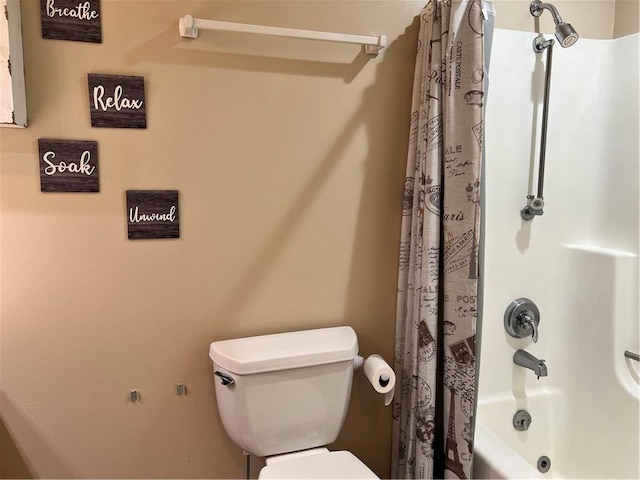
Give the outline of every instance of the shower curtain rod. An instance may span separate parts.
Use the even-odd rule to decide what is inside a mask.
[[[362,45],[366,54],[373,55],[377,55],[381,49],[386,46],[387,40],[386,35],[374,36],[369,36],[294,29],[268,26],[236,23],[195,18],[190,15],[186,15],[179,19],[179,28],[180,36],[187,38],[197,38],[199,29],[225,31],[275,36],[308,39],[343,43],[358,44]]]

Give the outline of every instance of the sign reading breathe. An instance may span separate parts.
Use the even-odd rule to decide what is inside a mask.
[[[41,186],[41,192],[99,192],[99,185],[97,143],[93,141],[38,139]]]
[[[40,0],[41,10],[42,37],[46,39],[53,39],[101,43],[101,25],[100,0]]]
[[[128,238],[133,239],[179,238],[178,190],[126,190]]]
[[[138,76],[130,76],[95,74],[88,74],[89,97],[91,121],[92,127],[135,128],[146,128],[146,109],[145,100],[144,77]]]

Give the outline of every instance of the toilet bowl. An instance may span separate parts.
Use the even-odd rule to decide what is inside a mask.
[[[266,465],[259,473],[259,479],[327,479],[331,478],[338,479],[378,479],[374,472],[369,469],[365,464],[349,451],[330,451],[324,447],[267,458]]]
[[[224,428],[233,441],[246,452],[266,458],[266,466],[259,472],[259,478],[351,478],[374,479],[379,477],[349,451],[330,451],[325,447],[335,441],[344,423],[351,391],[354,362],[358,352],[357,336],[351,327],[343,326],[225,340],[211,343],[209,353],[216,379],[215,389],[218,408]]]

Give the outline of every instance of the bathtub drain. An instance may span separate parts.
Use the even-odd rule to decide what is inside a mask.
[[[549,471],[551,464],[549,457],[545,456],[540,456],[537,462],[537,467],[540,472],[545,473]]]

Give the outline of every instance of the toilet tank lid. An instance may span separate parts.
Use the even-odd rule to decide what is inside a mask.
[[[352,360],[358,353],[357,337],[353,329],[347,326],[325,328],[249,337],[219,341],[210,344],[209,355],[215,364],[231,372],[239,375],[260,373],[319,365],[343,361]]]

